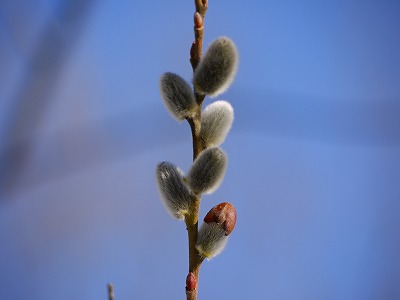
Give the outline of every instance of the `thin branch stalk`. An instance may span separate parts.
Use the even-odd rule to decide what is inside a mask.
[[[196,12],[198,12],[202,17],[204,19],[206,12],[208,8],[208,1],[206,0],[195,0],[194,3],[195,1]]]
[[[198,217],[200,201],[200,197],[196,197],[196,199],[193,204],[190,208],[190,215],[186,217],[185,221],[187,226],[189,247],[189,272],[193,273],[196,279],[196,282],[198,282],[199,273],[201,264],[203,262],[204,258],[200,256],[196,248],[196,244],[198,232]],[[187,299],[193,300],[197,300],[197,288],[191,291],[187,291]]]
[[[204,258],[198,252],[196,248],[196,244],[198,232],[198,218],[201,196],[196,196],[195,200],[189,209],[190,213],[185,219],[188,233],[189,253],[189,273],[191,272],[195,275],[196,288],[193,290],[186,290],[187,300],[197,300],[197,287],[200,268]],[[196,11],[194,15],[194,32],[195,40],[192,45],[190,52],[190,60],[192,67],[194,73],[202,57],[202,50],[204,31],[204,20],[206,12],[208,8],[208,0],[195,0]],[[200,136],[201,128],[201,117],[202,103],[204,100],[205,96],[200,94],[194,89],[198,110],[195,117],[187,120],[191,128],[193,143],[193,162],[205,148]]]
[[[185,217],[185,221],[188,233],[189,255],[189,272],[193,273],[197,283],[201,264],[204,258],[199,254],[196,248],[196,244],[198,232],[198,217],[201,197],[196,195],[195,199],[189,209],[190,214]],[[201,140],[200,134],[201,124],[201,104],[198,106],[199,112],[194,119],[188,119],[188,124],[189,122],[191,128],[193,141],[193,159],[194,161],[197,157],[205,148]],[[187,300],[197,300],[197,286],[196,289],[191,291],[187,291]]]
[[[204,31],[204,20],[205,16],[208,6],[207,0],[195,0],[196,11],[194,15],[194,32],[195,40],[192,45],[190,53],[190,61],[194,72],[199,63],[202,56],[202,50]]]

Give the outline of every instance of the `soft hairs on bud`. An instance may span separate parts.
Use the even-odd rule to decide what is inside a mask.
[[[214,146],[218,146],[223,143],[232,125],[234,117],[234,112],[232,106],[226,101],[220,100],[222,101],[217,101],[207,106],[204,111],[202,115],[201,124],[201,137],[206,147]]]
[[[226,90],[232,82],[236,73],[238,64],[238,52],[235,45],[232,40],[226,37],[221,37],[212,42],[203,58],[202,59],[194,74],[193,83],[196,90],[197,91],[202,94],[206,94],[212,97],[215,97]]]
[[[193,196],[190,192],[188,188],[185,184],[183,180],[183,174],[181,170],[172,164],[168,162],[163,162],[158,164],[156,174],[159,192],[165,206],[170,215],[177,219],[183,219],[188,212],[190,203],[193,199]]]
[[[167,72],[161,76],[159,85],[162,98],[165,105],[173,117],[180,121],[184,120],[185,118],[192,117],[196,109],[196,104],[195,100],[194,95],[190,86],[184,79],[177,75],[173,73]]]
[[[227,160],[226,155],[220,148],[214,147],[205,150],[200,154],[194,162],[189,172],[187,177],[187,181],[192,191],[196,193],[196,194],[207,193],[207,194],[211,193],[217,189],[222,181],[226,170],[227,164]]]
[[[222,252],[226,245],[229,237],[225,235],[225,230],[218,224],[213,222],[211,223],[203,223],[199,231],[196,246],[196,248],[201,256],[208,258],[206,259],[211,259]]]

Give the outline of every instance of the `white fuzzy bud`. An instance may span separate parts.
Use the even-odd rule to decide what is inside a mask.
[[[225,235],[225,231],[222,226],[214,222],[209,223],[203,223],[198,233],[196,248],[201,256],[208,258],[206,259],[211,259],[222,252],[226,245],[229,237]]]
[[[196,102],[191,88],[189,84],[182,78],[180,76],[173,73],[167,72],[162,75],[159,82],[160,92],[164,103],[166,107],[170,113],[173,117],[180,121],[184,120],[185,118],[192,117],[196,109]]]
[[[211,43],[206,53],[200,62],[194,74],[193,81],[194,87],[199,93],[208,95],[212,97],[215,97],[226,90],[232,82],[236,73],[238,64],[238,52],[236,47],[232,40],[226,37],[221,37]]]
[[[207,106],[203,112],[201,122],[201,136],[202,140],[207,147],[214,146],[218,146],[223,143],[232,125],[234,117],[234,112],[232,106],[226,101],[217,101]]]
[[[167,210],[171,216],[177,219],[183,219],[188,212],[191,201],[193,201],[193,196],[183,180],[183,172],[178,168],[172,164],[168,162],[163,162],[158,164],[156,171],[156,176],[159,192],[163,203]]]
[[[207,194],[211,193],[217,189],[222,181],[226,170],[227,165],[227,161],[226,154],[220,148],[214,147],[205,150],[200,154],[194,162],[189,172],[187,177],[187,181],[192,191],[197,194],[205,193]]]

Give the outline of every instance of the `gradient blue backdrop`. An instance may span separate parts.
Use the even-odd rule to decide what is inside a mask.
[[[187,171],[191,163],[191,137],[188,125],[176,123],[164,109],[158,91],[158,79],[163,72],[173,71],[190,80],[189,50],[193,37],[193,1],[2,0],[0,7],[0,299],[106,299],[106,282],[114,282],[116,299],[184,299],[184,282],[187,272],[187,244],[184,224],[172,220],[166,213],[159,199],[154,177],[155,165],[167,159]],[[209,0],[209,9],[205,22],[205,46],[223,34],[235,40],[240,53],[240,65],[236,79],[227,93],[218,98],[230,101],[235,109],[235,123],[223,147],[229,156],[229,166],[224,182],[217,192],[203,198],[201,216],[220,201],[231,201],[238,210],[238,222],[225,251],[213,260],[202,265],[199,299],[400,300],[400,2],[396,0],[332,1],[245,1]]]

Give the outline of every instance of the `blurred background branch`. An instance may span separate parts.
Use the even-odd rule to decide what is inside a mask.
[[[7,120],[3,126],[3,135],[0,150],[0,197],[4,196],[8,191],[12,191],[25,167],[30,155],[35,134],[51,101],[52,93],[55,88],[62,69],[78,40],[92,8],[96,1],[90,0],[67,0],[57,2],[54,15],[49,18],[37,40],[31,43],[25,62],[20,84],[11,101],[11,106],[7,114]],[[16,36],[13,24],[5,22],[11,37]],[[3,3],[0,8],[3,13],[3,20],[7,5]],[[29,13],[35,14],[34,10]]]

